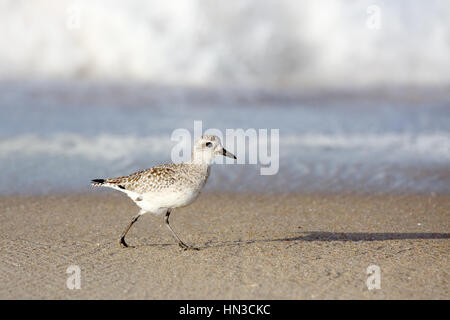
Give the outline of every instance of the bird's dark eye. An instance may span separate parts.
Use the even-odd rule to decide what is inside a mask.
[[[206,145],[206,147],[210,148],[211,146],[212,148],[212,143],[211,142],[207,142]]]

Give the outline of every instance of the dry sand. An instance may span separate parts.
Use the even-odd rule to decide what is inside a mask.
[[[75,299],[190,299],[410,299],[449,299],[450,207],[450,196],[412,196],[303,195],[297,194],[271,195],[243,194],[204,194],[191,206],[173,211],[171,224],[185,242],[199,246],[201,251],[182,251],[174,242],[161,217],[148,214],[141,218],[131,230],[127,239],[135,248],[121,249],[118,244],[118,236],[138,209],[125,195],[95,191],[90,195],[0,196],[0,299],[45,299],[52,298]],[[372,264],[381,267],[381,289],[369,291],[366,285],[366,268]],[[81,267],[81,290],[69,290],[66,286],[66,270],[71,264]]]

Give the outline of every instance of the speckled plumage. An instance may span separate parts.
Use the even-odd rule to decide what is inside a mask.
[[[205,183],[209,175],[207,166],[199,164],[185,163],[175,164],[165,164],[147,169],[125,176],[114,178],[106,179],[104,184],[109,184],[117,186],[123,186],[125,190],[127,190],[141,194],[151,192],[167,191],[178,192],[183,192],[183,189],[188,188],[194,188],[204,180]]]

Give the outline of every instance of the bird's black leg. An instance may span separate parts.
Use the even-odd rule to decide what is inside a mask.
[[[137,215],[133,217],[131,221],[128,225],[124,231],[121,235],[119,240],[119,244],[123,247],[128,247],[128,245],[125,240],[125,237],[128,232],[133,224],[137,221],[140,216],[140,213],[137,214]]]
[[[168,209],[165,215],[165,219],[164,219],[167,226],[173,235],[176,239],[180,247],[185,250],[190,249],[195,250],[199,250],[198,248],[192,247],[185,244],[177,235],[171,227],[169,223],[169,217],[171,212],[170,209]]]

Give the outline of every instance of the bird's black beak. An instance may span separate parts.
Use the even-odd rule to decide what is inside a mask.
[[[237,159],[236,156],[229,152],[225,149],[223,147],[222,151],[222,155],[228,157],[235,159]]]

